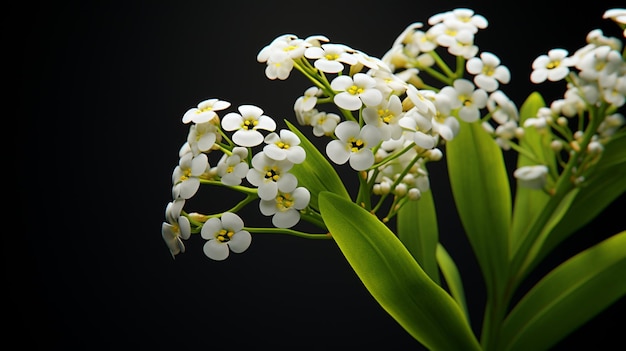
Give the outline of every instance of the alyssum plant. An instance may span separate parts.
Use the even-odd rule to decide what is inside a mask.
[[[229,111],[231,103],[217,98],[208,98],[184,113],[181,120],[190,127],[187,139],[179,151],[180,159],[172,174],[172,201],[167,204],[161,234],[173,256],[185,251],[184,240],[197,233],[207,240],[202,249],[210,259],[221,260],[250,247],[252,236],[259,233],[287,234],[305,238],[334,240],[372,296],[414,338],[431,350],[545,350],[626,294],[626,229],[567,259],[543,277],[518,300],[513,297],[528,274],[563,241],[594,218],[626,190],[626,121],[618,109],[624,105],[626,92],[626,65],[622,39],[605,36],[600,29],[589,31],[585,45],[572,53],[563,48],[554,49],[532,61],[531,82],[566,81],[563,97],[548,104],[538,92],[531,93],[519,109],[499,87],[510,81],[510,72],[493,52],[481,52],[473,40],[478,31],[488,27],[487,19],[470,9],[461,8],[431,16],[427,25],[410,24],[381,59],[319,35],[303,39],[291,34],[281,35],[259,51],[257,58],[269,79],[286,80],[295,68],[312,83],[294,103],[295,123],[285,120],[282,128],[258,106],[243,105]],[[445,152],[450,184],[458,214],[482,273],[487,296],[481,335],[472,332],[461,276],[455,262],[438,239],[437,215],[429,185],[428,163],[441,160]],[[214,213],[189,212],[184,206],[202,187],[232,189],[238,200]],[[249,208],[271,218],[272,227],[245,227],[242,211]],[[504,152],[518,152],[513,189],[504,163]],[[626,9],[608,9],[603,17],[626,29]],[[341,179],[336,170],[341,164],[354,170],[354,179]],[[327,141],[321,151],[299,128]],[[315,231],[297,229],[306,221]],[[343,181],[359,183],[350,189]]]

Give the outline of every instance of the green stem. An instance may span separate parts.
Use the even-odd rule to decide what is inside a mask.
[[[291,229],[285,228],[276,228],[254,227],[244,227],[243,229],[251,233],[260,234],[279,234],[290,235],[308,239],[317,239],[328,240],[333,238],[329,233],[319,234],[315,234],[307,233]]]

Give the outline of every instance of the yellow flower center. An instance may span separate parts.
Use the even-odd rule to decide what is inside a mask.
[[[242,129],[249,130],[254,128],[258,124],[258,120],[252,118],[248,118],[243,122],[242,127]]]
[[[221,242],[228,242],[232,237],[235,233],[231,230],[221,229],[221,230],[217,232],[216,237],[217,240]]]
[[[275,167],[271,167],[273,168],[266,168],[265,179],[269,179],[273,181],[278,181],[278,180],[280,177],[278,169]]]
[[[353,85],[346,90],[349,94],[356,95],[363,93],[364,89],[355,85]]]
[[[276,143],[275,143],[279,148],[284,149],[289,149],[290,145],[285,143],[281,141],[280,141]]]
[[[279,193],[277,197],[276,198],[276,205],[279,210],[283,211],[288,209],[292,207],[294,203],[294,200],[292,195],[288,193]]]
[[[351,152],[356,152],[363,148],[365,145],[365,143],[360,139],[356,139],[352,138],[347,142],[349,143]]]

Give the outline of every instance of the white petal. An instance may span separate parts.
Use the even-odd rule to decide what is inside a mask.
[[[224,212],[221,217],[222,227],[225,229],[231,230],[235,232],[239,231],[243,228],[244,224],[242,219],[236,214],[231,212]]]
[[[350,163],[350,166],[354,169],[358,171],[367,169],[373,165],[375,159],[373,154],[370,149],[363,149],[358,152],[352,153],[349,159]]]
[[[282,174],[278,181],[277,180],[277,185],[279,190],[284,193],[289,193],[293,191],[296,187],[298,182],[296,177],[294,174],[290,173],[285,173],[287,174]]]
[[[298,223],[300,219],[300,215],[298,211],[292,209],[282,212],[278,212],[273,216],[272,221],[273,225],[279,228],[289,228],[293,226]]]
[[[270,200],[276,197],[276,196],[278,192],[278,187],[275,181],[269,181],[265,182],[258,187],[258,195],[261,199],[266,200]]]
[[[335,134],[339,139],[343,141],[347,141],[351,138],[359,136],[360,131],[360,127],[358,123],[354,121],[345,121],[337,125],[335,129]]]
[[[294,198],[294,202],[293,207],[298,210],[304,209],[309,204],[310,200],[310,194],[309,190],[303,187],[300,187],[295,189],[292,193],[292,194]]]
[[[210,239],[214,239],[215,237],[215,233],[219,232],[222,228],[223,229],[221,220],[218,218],[213,217],[213,218],[208,219],[204,224],[201,229],[201,237],[208,240]]]
[[[252,235],[247,231],[243,230],[235,233],[232,237],[228,243],[230,250],[236,253],[241,253],[248,249],[251,243]]]
[[[430,149],[434,147],[435,145],[435,138],[429,135],[425,134],[421,132],[415,132],[414,135],[414,140],[415,144],[425,149]]]
[[[338,140],[332,140],[327,144],[326,149],[327,156],[335,163],[341,165],[347,162],[350,157],[350,153],[346,143],[342,141]]]
[[[370,106],[375,106],[381,103],[383,98],[382,94],[379,90],[375,89],[366,89],[361,95],[360,93],[360,98],[365,105]]]
[[[270,158],[278,161],[283,160],[287,158],[287,152],[283,149],[274,144],[267,144],[263,149],[264,154]]]
[[[222,118],[221,123],[223,129],[227,131],[231,131],[235,130],[240,129],[243,122],[243,120],[242,116],[237,113],[233,112],[227,114]]]
[[[204,244],[203,249],[204,254],[208,257],[214,260],[220,261],[225,259],[228,257],[229,253],[228,245],[220,242],[216,240],[209,240]]]
[[[357,110],[362,106],[362,102],[359,97],[346,92],[342,92],[334,96],[333,100],[338,107],[351,111]]]
[[[319,59],[314,62],[314,66],[320,70],[327,73],[337,73],[342,71],[344,67],[343,64],[337,61],[332,61],[323,59]]]
[[[264,130],[273,131],[276,129],[276,123],[271,117],[267,116],[260,116],[259,120],[258,118],[258,123],[255,127],[255,129],[260,129]]]
[[[256,106],[252,105],[242,105],[238,107],[239,112],[241,113],[242,117],[258,117],[262,115],[264,111],[260,108]]]
[[[193,197],[199,188],[200,184],[200,183],[199,179],[194,177],[195,178],[189,178],[179,184],[178,185],[179,196],[184,199],[188,199],[192,197]]]
[[[237,145],[247,147],[251,147],[259,145],[263,142],[264,138],[262,134],[255,130],[246,130],[240,129],[235,132],[232,137],[233,140]]]
[[[259,208],[261,213],[266,216],[270,216],[275,214],[277,212],[278,208],[277,208],[275,199],[271,199],[273,200],[260,200],[259,203]]]
[[[306,158],[306,154],[305,149],[298,145],[294,146],[291,146],[288,152],[287,153],[287,159],[291,162],[297,164],[299,164],[303,162]]]

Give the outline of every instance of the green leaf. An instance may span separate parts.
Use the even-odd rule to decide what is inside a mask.
[[[626,294],[626,280],[623,275],[626,270],[626,231],[622,231],[567,260],[549,273],[526,294],[512,310],[504,322],[499,350],[546,350],[615,302]]]
[[[508,261],[508,238],[511,215],[511,196],[508,178],[501,150],[494,140],[483,128],[480,123],[468,123],[461,121],[460,131],[454,139],[448,142],[446,147],[447,163],[452,192],[461,221],[477,259],[489,290],[502,288],[507,277]]]
[[[436,258],[449,290],[452,296],[457,302],[466,315],[466,318],[469,324],[470,320],[469,312],[467,307],[462,279],[457,267],[454,261],[442,244],[438,244],[436,251]]]
[[[533,223],[538,215],[543,209],[550,197],[543,191],[532,189],[518,185],[516,188],[516,194],[514,202],[511,232],[511,244],[512,252],[516,251],[523,238],[523,234],[527,231],[528,223]],[[521,139],[519,145],[523,148],[531,152],[537,159],[533,160],[521,153],[518,155],[517,168],[530,165],[543,164],[554,169],[556,166],[556,160],[555,155],[550,146],[551,139],[549,128],[541,132],[534,128],[528,128]],[[526,119],[535,117],[539,109],[545,106],[544,100],[539,93],[535,92],[529,96],[520,109],[520,125],[522,125]]]
[[[417,201],[408,201],[402,206],[397,215],[397,225],[398,237],[428,275],[437,283],[439,283],[439,270],[437,264],[436,253],[438,241],[438,227],[436,213],[432,193],[430,190],[422,193],[422,197]]]
[[[429,349],[445,351],[454,350],[480,350],[480,346],[459,306],[447,292],[429,278],[402,243],[390,229],[370,212],[339,195],[329,192],[321,192],[319,198],[319,202],[322,216],[338,246],[353,269],[373,297],[387,313],[391,316],[411,335]]]
[[[300,144],[304,149],[306,153],[306,158],[303,163],[294,165],[290,172],[296,176],[298,180],[298,184],[307,188],[311,194],[310,205],[314,209],[319,210],[318,201],[318,196],[321,191],[331,191],[344,197],[350,200],[350,196],[341,179],[333,167],[315,145],[291,123],[289,121],[285,121],[289,129],[297,135],[300,139]]]

